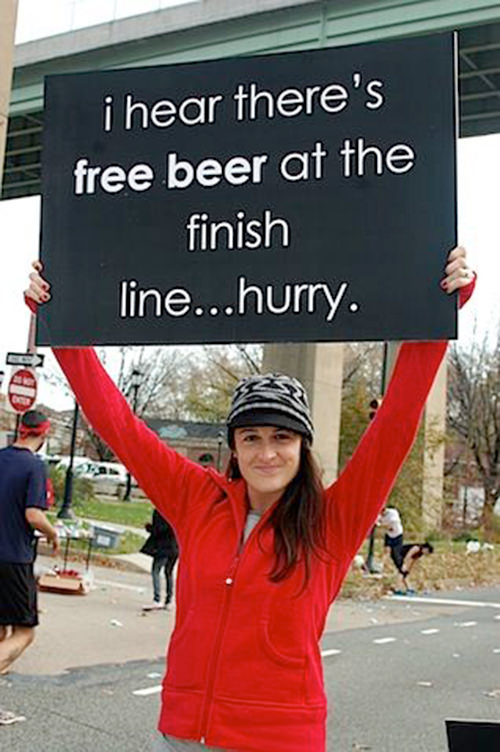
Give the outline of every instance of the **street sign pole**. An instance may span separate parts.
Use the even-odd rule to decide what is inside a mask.
[[[44,356],[37,353],[35,341],[36,329],[36,315],[31,311],[29,326],[26,352],[22,353],[8,352],[6,359],[6,364],[14,367],[18,366],[18,371],[13,371],[8,388],[8,398],[12,409],[16,411],[15,442],[19,437],[19,432],[21,416],[22,414],[33,407],[36,399],[37,387],[37,380],[34,373],[27,370],[43,366]],[[32,380],[29,384],[25,383],[28,379],[29,373],[32,373]],[[21,375],[17,381],[14,380],[14,375],[21,373]],[[34,391],[34,395],[27,394]],[[22,371],[28,372],[23,375]],[[31,403],[28,402],[33,396]]]

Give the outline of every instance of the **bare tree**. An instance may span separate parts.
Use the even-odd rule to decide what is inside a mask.
[[[117,381],[117,385],[123,393],[132,403],[134,399],[134,372],[138,374],[138,382],[136,406],[136,414],[140,416],[160,416],[166,413],[171,417],[176,417],[182,409],[185,390],[183,383],[191,367],[190,362],[189,349],[166,347],[120,347],[120,363]]]
[[[233,345],[229,346],[156,347],[137,347],[103,348],[99,353],[101,361],[112,372],[118,387],[131,404],[136,406],[136,414],[142,417],[163,417],[176,420],[220,421],[226,416],[232,391],[236,382],[243,376],[259,372],[263,349],[257,345]],[[105,461],[113,458],[110,450],[86,422],[82,421],[85,434],[85,439],[100,459]],[[44,375],[51,384],[70,393],[67,385],[59,371]],[[134,371],[139,374],[137,391],[134,385]]]
[[[136,413],[140,416],[148,415],[152,417],[166,414],[170,417],[178,417],[184,410],[185,381],[191,365],[185,348],[165,347],[135,347],[127,346],[116,349],[102,349],[99,353],[101,361],[112,372],[118,387],[131,404],[135,403]],[[113,455],[107,446],[85,421],[80,422],[85,435],[83,443],[91,446],[99,459],[104,461],[113,459]],[[44,376],[50,384],[69,393],[71,393],[60,371],[52,371]],[[134,400],[133,371],[139,372],[139,386],[136,393],[138,399]]]
[[[257,345],[232,345],[230,346],[207,346],[203,348],[203,358],[199,358],[196,363],[191,364],[187,391],[185,400],[186,414],[190,419],[219,422],[225,418],[228,412],[231,396],[235,385],[240,378],[260,372],[262,357],[262,348]]]
[[[382,343],[349,343],[344,346],[344,363],[342,385],[342,410],[340,436],[339,463],[341,468],[349,459],[369,421],[369,405],[370,401],[381,396],[381,382],[383,347]]]
[[[375,342],[368,343],[364,342],[359,343],[353,342],[344,344],[344,359],[343,378],[342,385],[345,387],[352,382],[362,380],[373,397],[371,398],[380,396],[381,390],[381,382],[383,351],[383,343]]]
[[[481,341],[476,341],[467,349],[454,345],[450,350],[449,395],[449,425],[458,435],[464,439],[472,453],[484,491],[484,503],[482,521],[486,535],[491,536],[493,525],[493,512],[496,501],[500,493],[500,328],[494,343],[485,338]]]

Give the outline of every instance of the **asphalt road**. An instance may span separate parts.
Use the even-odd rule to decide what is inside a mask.
[[[339,624],[325,634],[322,645],[326,686],[330,704],[327,752],[352,752],[357,749],[378,752],[445,752],[447,748],[444,726],[446,716],[500,720],[500,588],[439,594],[439,599],[449,599],[449,605],[436,602],[436,596],[430,596],[427,602],[407,601],[350,604],[345,626],[352,624],[357,628],[339,628]],[[163,669],[163,659],[130,661],[113,665],[85,666],[57,675],[14,673],[0,681],[0,705],[24,713],[27,721],[0,729],[0,751],[5,752],[145,752],[150,750],[159,707],[159,686]],[[388,609],[393,614],[401,618],[385,618]]]
[[[453,593],[447,598],[481,602],[496,603],[498,607],[450,607],[450,612],[419,621],[367,628],[326,635],[323,641],[324,647],[340,649],[341,653],[324,659],[326,684],[330,707],[328,729],[328,752],[348,752],[367,749],[376,752],[443,752],[448,749],[444,723],[445,718],[458,718],[500,720],[500,589]],[[415,602],[411,609],[423,615],[432,607],[430,603]]]

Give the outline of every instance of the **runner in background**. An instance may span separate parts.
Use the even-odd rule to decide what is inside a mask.
[[[58,550],[57,532],[44,515],[47,507],[46,490],[46,476],[44,464],[35,454],[43,446],[51,424],[44,414],[33,409],[23,415],[20,422],[19,437],[14,444],[0,451],[0,674],[6,674],[12,664],[34,640],[34,629],[38,625],[37,590],[33,567],[35,552],[35,529],[44,534],[52,545],[55,554]],[[7,725],[24,718],[0,708],[0,725]]]
[[[404,533],[400,515],[397,509],[393,507],[386,507],[380,516],[377,523],[386,530],[384,537],[384,566],[389,555],[399,574],[398,583],[394,593],[398,595],[409,594],[415,594],[415,590],[409,586],[408,577],[416,562],[423,556],[433,553],[434,549],[430,543],[404,543]]]

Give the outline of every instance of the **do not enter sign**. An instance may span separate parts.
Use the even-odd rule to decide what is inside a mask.
[[[8,401],[11,408],[16,412],[23,413],[31,409],[35,405],[37,394],[37,379],[35,374],[31,369],[25,368],[20,368],[12,372],[8,386]]]

